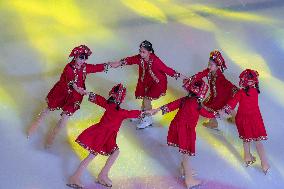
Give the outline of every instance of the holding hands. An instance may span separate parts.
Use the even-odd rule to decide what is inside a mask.
[[[159,108],[155,109],[153,109],[145,111],[146,114],[150,115],[154,115],[158,113],[161,109]]]
[[[121,66],[121,62],[119,61],[115,61],[113,62],[108,62],[107,64],[112,68],[116,68],[120,66]]]
[[[221,119],[226,119],[230,117],[225,111],[226,110],[222,109],[218,111],[219,114]]]

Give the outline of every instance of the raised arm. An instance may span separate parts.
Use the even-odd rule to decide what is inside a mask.
[[[197,79],[198,79],[198,80],[208,76],[209,72],[210,72],[209,68],[204,69],[203,71],[199,72],[196,74],[190,77],[191,78],[195,77],[193,78]]]
[[[107,100],[103,97],[99,95],[92,92],[89,93],[89,97],[88,99],[89,101],[98,105],[104,108],[106,108],[107,104]]]
[[[176,78],[174,79],[178,79],[181,75],[180,73],[169,67],[165,64],[158,58],[156,59],[157,63],[158,65],[159,63],[159,67],[161,71],[170,76]]]

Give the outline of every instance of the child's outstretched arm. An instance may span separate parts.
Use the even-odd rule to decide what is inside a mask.
[[[156,108],[156,109],[147,110],[144,112],[146,116],[147,115],[154,115],[158,113],[161,109],[160,108]]]
[[[107,101],[104,97],[99,95],[92,92],[87,92],[87,93],[89,96],[88,100],[91,102],[96,104],[104,108],[106,108],[108,103],[107,102]]]
[[[202,107],[199,112],[201,116],[208,118],[219,118],[220,117],[219,112],[213,111],[209,111],[207,110],[203,107]]]
[[[183,97],[174,101],[164,105],[158,108],[146,111],[144,112],[147,114],[155,115],[156,114],[160,111],[162,111],[162,115],[166,114],[167,113],[175,110],[179,108],[180,108],[180,106],[185,97]]]
[[[111,67],[116,68],[120,66],[122,67],[122,66],[126,65],[139,64],[141,60],[140,61],[140,57],[139,55],[135,55],[133,56],[127,57],[117,61],[111,61],[107,63],[111,66]]]

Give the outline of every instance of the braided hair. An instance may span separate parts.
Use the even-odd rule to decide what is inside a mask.
[[[248,86],[244,88],[244,90],[247,96],[249,96],[248,92],[250,88],[249,86]],[[255,86],[254,87],[256,88],[258,93],[260,93],[259,87],[259,83],[255,83]],[[254,77],[252,73],[250,72],[249,71],[248,78],[248,79],[252,79]]]

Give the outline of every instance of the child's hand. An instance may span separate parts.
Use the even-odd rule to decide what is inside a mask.
[[[183,84],[187,83],[189,80],[189,78],[185,78],[184,80],[183,78]]]
[[[78,90],[77,89],[78,93],[80,93],[82,95],[87,95],[88,93],[89,92],[84,89],[79,87],[77,88]]]
[[[116,62],[110,62],[108,63],[111,68],[116,68],[120,66],[122,64],[118,61]]]
[[[91,93],[89,91],[85,90],[82,91],[84,95],[89,95]]]
[[[189,78],[182,74],[180,74],[180,77],[183,81],[184,83],[184,80],[188,80]]]
[[[154,115],[161,109],[151,109],[153,110],[148,110],[144,112],[147,114]]]
[[[228,114],[226,114],[224,109],[222,109],[218,111],[219,114],[221,119],[226,119],[228,116]]]

